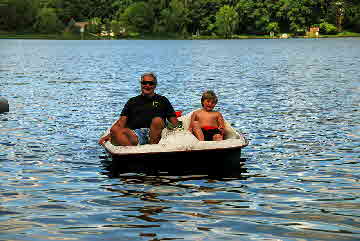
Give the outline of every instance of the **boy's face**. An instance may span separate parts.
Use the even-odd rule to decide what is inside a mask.
[[[212,111],[213,109],[216,105],[216,104],[213,100],[209,99],[205,99],[203,102],[203,106],[204,110],[208,111]]]

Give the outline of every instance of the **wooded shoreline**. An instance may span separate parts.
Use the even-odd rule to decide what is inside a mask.
[[[356,36],[360,31],[360,0],[217,0],[77,0],[0,0],[0,38],[29,38],[52,39],[103,39],[109,37],[117,39],[218,39],[269,38],[273,35],[280,36],[285,33],[292,37],[300,37],[304,36],[315,37],[320,34],[320,37],[335,37]],[[353,32],[351,34],[341,34],[345,31]]]
[[[122,38],[116,37],[103,37],[86,34],[83,37],[79,34],[51,34],[29,33],[21,33],[1,32],[0,30],[0,39],[32,39],[55,40],[206,40],[243,39],[282,39],[281,35],[272,37],[267,35],[235,35],[228,38],[225,38],[221,36],[192,36],[183,38],[179,37],[173,37],[161,35],[144,35],[133,37],[126,37]],[[328,38],[341,38],[356,37],[360,37],[360,33],[345,32],[334,35],[320,35],[317,37],[299,36],[295,36],[289,35],[288,39],[295,38],[313,39],[320,38],[318,39]]]

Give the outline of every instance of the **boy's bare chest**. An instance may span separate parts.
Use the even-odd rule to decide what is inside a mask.
[[[198,113],[198,116],[199,120],[210,121],[216,121],[217,117],[216,113],[214,112],[207,112],[203,111],[203,112]]]

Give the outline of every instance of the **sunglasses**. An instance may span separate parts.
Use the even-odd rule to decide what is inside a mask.
[[[144,85],[148,85],[152,86],[156,85],[155,82],[151,81],[141,81],[141,84]]]

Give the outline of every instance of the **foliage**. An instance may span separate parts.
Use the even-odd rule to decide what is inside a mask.
[[[90,18],[89,23],[86,28],[87,28],[87,31],[94,34],[98,34],[101,33],[101,19],[96,17],[91,19]]]
[[[238,15],[234,8],[229,6],[230,5],[225,5],[217,12],[216,17],[216,22],[215,24],[217,28],[217,32],[221,35],[226,37],[227,38],[231,37],[234,32],[238,19]]]
[[[0,26],[3,26],[2,29],[7,30],[26,30],[30,28],[34,23],[37,15],[38,7],[38,2],[35,0],[8,0],[6,1],[2,0],[0,6],[0,23],[2,23]]]
[[[217,33],[228,37],[232,35],[247,34],[268,34],[269,32],[302,34],[309,30],[310,26],[322,24],[322,33],[334,33],[333,26],[349,31],[360,32],[360,5],[359,0],[90,0],[0,0],[0,30],[9,31],[34,31],[38,32],[49,31],[55,31],[62,25],[67,26],[71,19],[75,21],[89,21],[95,18],[99,20],[96,24],[92,24],[87,28],[90,32],[97,33],[101,32],[101,27],[111,29],[116,33],[125,28],[127,32],[137,32],[137,36],[152,35],[184,36],[188,34],[213,36]]]
[[[128,8],[126,8],[123,14],[121,14],[120,19],[124,26],[126,28],[133,31],[138,32],[151,32],[154,22],[154,13],[153,9],[148,3],[144,2],[139,2],[131,4]]]
[[[165,32],[180,33],[183,35],[186,33],[186,24],[188,21],[188,11],[185,7],[182,1],[178,0],[172,0],[169,5],[169,7],[161,11],[161,19],[160,23],[164,26],[162,28]]]
[[[62,31],[64,26],[58,18],[57,13],[56,15],[55,9],[51,8],[43,8],[39,10],[39,12],[36,21],[34,25],[34,29],[41,33],[51,33],[58,32]]]
[[[346,18],[345,25],[348,29],[351,29],[355,31],[360,33],[360,3],[358,3],[348,7],[345,14]]]
[[[112,20],[111,23],[111,30],[114,32],[115,36],[121,36],[123,32],[123,28],[121,24],[122,23],[116,20]]]
[[[337,32],[337,27],[332,24],[326,23],[328,22],[324,22],[319,25],[320,31],[320,33],[325,34],[336,34]]]
[[[279,25],[277,22],[272,22],[268,24],[267,29],[266,27],[267,32],[279,33],[280,30]]]

